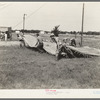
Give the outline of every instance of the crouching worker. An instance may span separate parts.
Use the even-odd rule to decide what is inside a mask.
[[[70,44],[72,46],[76,47],[76,40],[73,38],[72,37]]]
[[[18,39],[20,43],[20,47],[24,47],[25,45],[23,38],[24,37],[19,34],[17,34],[17,39]]]
[[[43,40],[41,36],[37,33],[36,35],[38,43],[37,41],[37,44],[34,46],[36,46],[39,52],[43,53],[44,52],[43,45]]]

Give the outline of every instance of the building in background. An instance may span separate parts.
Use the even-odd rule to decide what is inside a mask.
[[[4,32],[8,31],[11,32],[12,28],[10,27],[1,27],[0,25],[0,32]]]
[[[5,37],[5,32],[7,35],[7,39],[12,40],[12,27],[6,27],[0,26],[0,38],[3,40]]]

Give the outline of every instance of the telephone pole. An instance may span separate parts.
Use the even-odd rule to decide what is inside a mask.
[[[81,47],[83,44],[82,45],[83,40],[83,34],[84,22],[84,3],[83,3],[82,16],[82,21],[81,34]]]
[[[28,14],[24,14],[23,17],[23,34],[24,36],[25,24],[25,16]]]

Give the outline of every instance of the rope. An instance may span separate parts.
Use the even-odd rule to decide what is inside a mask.
[[[28,16],[25,18],[27,19],[37,12],[43,7],[46,5],[44,4],[42,5],[37,9]],[[20,21],[20,22],[16,24],[13,28],[15,28],[21,24],[22,24],[23,21]]]

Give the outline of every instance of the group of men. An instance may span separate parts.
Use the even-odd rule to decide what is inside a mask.
[[[1,32],[0,35],[0,39],[6,41],[9,39],[11,40],[12,38],[12,34],[10,32],[6,31],[7,32]]]
[[[51,34],[50,37],[51,40],[49,41],[56,43],[57,45],[57,50],[60,50],[59,49],[59,45],[68,45],[76,47],[76,42],[74,38],[70,39],[70,42],[68,43],[67,39],[63,39],[62,44],[60,40],[59,41],[59,36],[55,36],[54,34]],[[36,36],[38,41],[36,45],[38,49],[42,49],[43,47],[43,40],[41,36],[37,33]],[[57,51],[57,52],[58,52],[59,51]]]
[[[59,26],[55,27],[53,31],[51,32],[50,39],[51,42],[56,43],[57,48],[56,46],[57,50],[56,48],[56,57],[58,57],[59,53],[60,52],[61,52],[62,45],[64,47],[65,46],[66,48],[66,44],[68,46],[72,46],[76,47],[76,42],[74,38],[69,40],[71,41],[69,42],[68,43],[67,38],[65,39],[63,39],[62,43],[59,38],[59,34],[58,27]],[[38,32],[36,35],[37,41],[36,45],[35,45],[39,52],[43,53],[44,51],[43,47],[44,43],[43,45],[43,39]],[[18,37],[19,37],[19,36],[18,35]],[[21,38],[21,40],[22,40],[22,39]]]
[[[55,26],[53,30],[50,32],[53,34],[50,35],[51,41],[56,43],[57,45],[57,49],[58,47],[60,42],[59,41],[59,32],[60,32],[58,28],[59,28],[60,25],[56,26]],[[40,46],[43,46],[43,39],[38,35],[40,34],[35,35],[37,36],[37,39],[40,44]],[[74,38],[73,38],[71,39],[70,40],[69,46],[70,45],[76,47],[76,42]],[[64,38],[62,44],[68,44],[67,41],[68,40],[64,40]]]

